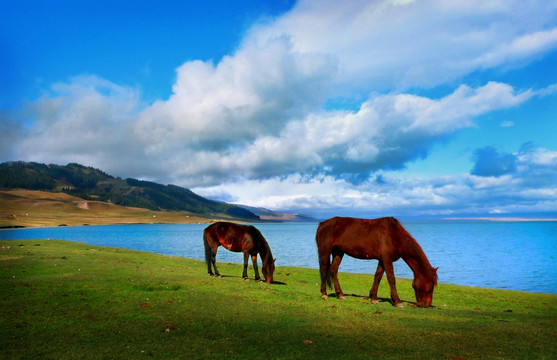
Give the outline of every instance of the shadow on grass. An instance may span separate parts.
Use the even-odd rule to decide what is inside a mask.
[[[211,275],[211,277],[216,278],[234,278],[241,279],[245,282],[252,281],[266,282],[263,280],[256,280],[251,278],[245,279],[243,277],[234,275],[222,275],[222,274],[219,276]],[[288,284],[280,281],[274,281],[270,284],[275,285],[286,285]]]
[[[365,299],[366,300],[370,300],[369,296],[360,295],[356,294],[345,294],[346,297],[353,297]],[[379,303],[387,302],[393,305],[393,301],[390,298],[378,297]],[[417,307],[417,306],[416,302],[412,301],[401,300],[403,304],[407,304],[412,307]],[[338,298],[338,297],[336,293],[331,293],[327,296],[334,298]],[[430,308],[435,308],[435,306],[431,304]]]

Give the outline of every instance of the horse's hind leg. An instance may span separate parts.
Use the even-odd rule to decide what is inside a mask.
[[[320,269],[321,281],[321,297],[326,300],[328,296],[326,289],[327,285],[331,288],[331,271],[330,256],[329,252],[322,251],[323,254],[319,254]]]
[[[214,276],[214,274],[212,270],[212,262],[213,250],[209,242],[210,240],[208,239],[210,239],[207,235],[206,230],[203,235],[203,241],[205,252],[205,256],[206,264],[208,269],[208,273],[210,276]]]
[[[371,299],[371,303],[373,304],[377,304],[379,303],[377,295],[379,285],[385,270],[381,261],[379,261],[376,272],[374,277],[374,281],[371,289],[370,290],[369,296]]]
[[[214,248],[216,249],[212,249],[211,258],[211,263],[215,271],[215,275],[219,277],[221,277],[221,274],[218,272],[216,264],[216,255],[218,247]],[[212,276],[212,273],[209,264],[209,272]]]
[[[248,262],[249,253],[245,253],[243,254],[244,256],[243,272],[242,276],[244,280],[249,280],[249,278],[247,274]]]
[[[212,270],[212,264],[210,260],[207,265],[208,267],[208,273],[210,276],[214,276],[215,275]]]
[[[255,280],[260,281],[262,281],[261,280],[258,269],[257,259],[257,255],[252,255],[252,260],[255,276]]]
[[[333,259],[331,267],[331,272],[336,293],[338,298],[342,300],[346,299],[346,297],[342,291],[338,280],[338,270],[343,257],[344,253],[335,251],[333,251]]]

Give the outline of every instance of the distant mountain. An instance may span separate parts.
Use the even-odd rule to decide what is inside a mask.
[[[293,213],[289,213],[274,211],[263,208],[257,207],[253,207],[242,205],[237,205],[246,209],[260,217],[261,220],[272,221],[305,222],[318,222],[319,220],[309,216],[301,214]]]
[[[209,200],[194,193],[188,189],[173,185],[163,185],[152,182],[138,180],[130,178],[126,179],[116,178],[100,170],[74,163],[63,166],[52,164],[48,165],[32,162],[8,162],[0,164],[0,189],[23,189],[62,192],[88,200],[104,201],[123,206],[145,208],[152,210],[187,211],[203,215],[222,216],[255,221],[261,218],[246,208],[217,201]]]

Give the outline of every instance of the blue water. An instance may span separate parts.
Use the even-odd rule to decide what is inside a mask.
[[[438,267],[439,282],[473,286],[550,293],[557,293],[557,222],[502,222],[498,223],[406,223],[406,228],[419,242],[433,266]],[[202,232],[207,225],[193,225],[123,225],[14,229],[0,230],[0,239],[58,239],[75,241],[96,245],[134,249],[167,255],[199,259],[204,259]],[[277,260],[277,266],[296,266],[318,268],[315,240],[316,223],[255,224],[267,239]],[[377,265],[377,260],[358,260],[345,256],[339,271],[373,274]],[[220,249],[216,259],[220,262],[242,263],[243,255]],[[412,271],[400,260],[395,263],[395,276],[413,278]]]

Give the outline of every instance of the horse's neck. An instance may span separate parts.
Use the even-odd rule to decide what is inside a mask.
[[[259,248],[260,250],[260,254],[262,261],[268,260],[267,259],[268,257],[272,258],[272,254],[270,248],[268,244],[264,239],[260,239],[260,244]]]
[[[404,247],[404,251],[401,251],[401,258],[406,262],[413,272],[415,276],[419,274],[423,274],[430,271],[432,267],[428,259],[423,251],[419,245],[412,238],[413,243],[408,245]]]

